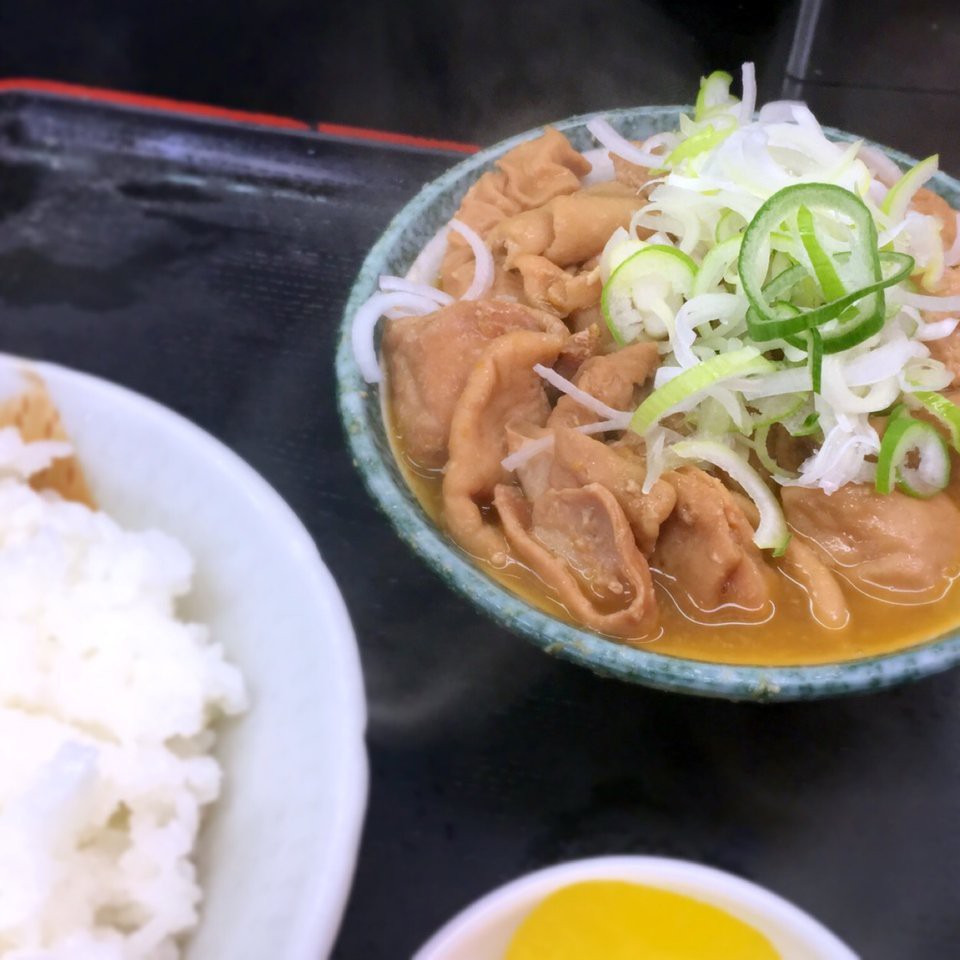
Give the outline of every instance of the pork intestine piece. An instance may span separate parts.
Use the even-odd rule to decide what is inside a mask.
[[[884,495],[866,484],[848,484],[829,496],[820,490],[791,487],[781,491],[786,517],[793,530],[813,548],[822,561],[868,595],[901,602],[925,602],[940,596],[960,568],[960,511],[947,494],[938,494],[926,500],[913,498],[897,491]]]
[[[582,486],[600,484],[614,496],[627,518],[639,549],[648,556],[653,552],[661,527],[674,509],[677,497],[674,488],[663,480],[656,481],[650,491],[644,495],[642,488],[647,475],[645,459],[630,447],[613,447],[573,429],[560,427],[556,429],[553,449],[555,486]]]
[[[627,410],[632,408],[636,388],[643,385],[653,374],[660,363],[656,343],[647,342],[629,345],[613,353],[595,357],[585,361],[574,378],[575,385],[608,406],[617,410]],[[560,396],[547,424],[552,427],[565,426],[573,427],[595,422],[599,419],[595,413],[585,408],[570,397]]]
[[[628,227],[634,213],[646,204],[632,189],[616,182],[595,185],[568,195],[558,196],[547,203],[504,219],[488,231],[487,240],[494,254],[505,256],[505,266],[512,269],[521,255],[540,255],[561,268],[580,264],[600,255],[614,230]]]
[[[497,168],[482,175],[468,190],[455,216],[484,238],[497,223],[520,212],[544,205],[558,196],[575,192],[580,188],[580,178],[589,172],[590,165],[560,132],[548,127],[542,136],[514,148],[497,161]],[[457,233],[451,232],[441,267],[441,287],[457,298],[469,287],[473,273],[473,256],[467,242]]]
[[[562,322],[551,315],[514,303],[502,301],[459,301],[426,316],[414,316],[388,321],[384,337],[384,353],[392,414],[407,453],[417,463],[427,467],[440,467],[446,462],[448,441],[455,406],[462,393],[470,373],[484,351],[493,340],[512,331],[523,330],[547,332],[564,339],[568,334]]]
[[[573,312],[589,308],[600,301],[602,283],[598,266],[588,270],[570,271],[562,269],[544,256],[535,254],[523,254],[516,258],[514,267],[522,282],[523,295],[527,302],[538,308],[555,313],[561,317],[566,317]]]
[[[474,365],[454,409],[449,437],[449,456],[443,480],[444,517],[451,536],[470,554],[498,565],[506,563],[506,544],[500,531],[486,519],[480,506],[492,502],[495,486],[510,479],[500,463],[507,454],[507,426],[512,420],[543,426],[550,411],[542,379],[532,370],[535,364],[554,364],[566,338],[550,333],[515,331],[501,336],[488,345]]]
[[[730,605],[740,608],[736,617],[743,620],[763,620],[772,612],[773,570],[764,563],[761,552],[753,542],[753,528],[734,496],[718,479],[695,467],[686,467],[664,474],[663,479],[674,487],[677,497],[675,509],[662,526],[651,563],[675,581],[671,591],[680,604],[691,603],[696,611],[712,611]]]
[[[657,606],[648,564],[638,549],[622,509],[609,491],[596,483],[584,487],[545,491],[531,503],[514,486],[498,485],[494,502],[510,545],[521,560],[534,570],[578,622],[603,634],[627,638],[649,633],[656,624]]]

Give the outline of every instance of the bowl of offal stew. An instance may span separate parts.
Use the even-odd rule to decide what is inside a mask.
[[[493,618],[548,651],[605,675],[677,691],[739,699],[806,699],[881,688],[948,668],[960,659],[960,329],[960,183],[938,169],[937,156],[920,161],[821,125],[803,103],[779,100],[756,110],[753,65],[744,65],[740,98],[722,71],[704,78],[692,107],[642,107],[567,119],[482,150],[428,185],[397,215],[365,260],[346,306],[337,360],[340,407],[352,453],[365,482],[404,540],[448,582]]]

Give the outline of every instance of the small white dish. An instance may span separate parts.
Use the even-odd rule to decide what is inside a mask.
[[[619,880],[652,886],[686,895],[722,909],[749,924],[767,936],[784,960],[857,960],[856,955],[818,921],[784,899],[758,885],[717,869],[686,861],[648,856],[611,856],[569,862],[526,875],[490,893],[458,914],[415,954],[413,960],[503,960],[511,937],[529,912],[550,893],[577,882],[592,880]]]
[[[364,689],[354,634],[344,603],[309,534],[278,494],[244,461],[195,425],[157,403],[105,381],[55,365],[0,355],[0,397],[23,388],[22,371],[33,370],[45,380],[100,506],[128,528],[159,527],[184,543],[196,561],[194,588],[181,613],[207,623],[247,681],[252,706],[246,715],[220,728],[216,753],[224,766],[224,793],[203,824],[197,860],[205,895],[199,928],[186,945],[185,960],[321,960],[332,948],[351,883],[367,794]]]

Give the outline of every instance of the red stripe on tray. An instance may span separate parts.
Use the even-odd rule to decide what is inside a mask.
[[[283,129],[302,130],[311,130],[310,125],[305,122],[275,115],[238,110],[156,96],[125,92],[49,80],[12,78],[0,80],[0,92],[21,92],[51,94],[78,99],[132,107],[140,109],[160,111]]]
[[[468,154],[475,153],[480,149],[478,145],[443,139],[438,139],[333,123],[319,123],[314,127],[303,121],[277,115],[245,111],[164,97],[120,91],[58,81],[29,78],[0,79],[0,93],[17,92],[49,94],[76,99],[176,114],[194,116],[281,129],[316,132],[335,137],[373,141],[424,149],[436,149]]]
[[[426,149],[437,149],[470,154],[477,152],[480,148],[478,145],[443,139],[438,139],[333,123],[320,123],[316,125],[317,132],[337,137],[367,140]]]

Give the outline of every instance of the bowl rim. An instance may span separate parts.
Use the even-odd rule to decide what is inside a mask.
[[[442,960],[464,937],[476,934],[518,906],[533,906],[551,893],[576,882],[594,880],[619,880],[680,891],[691,897],[727,910],[737,917],[733,904],[764,918],[803,941],[803,946],[817,951],[817,956],[834,960],[857,960],[856,954],[819,920],[789,900],[759,884],[718,868],[688,860],[648,855],[606,855],[564,862],[523,875],[487,893],[466,906],[445,923],[414,955],[412,960]]]
[[[376,280],[399,238],[436,202],[511,148],[541,133],[545,127],[536,127],[498,142],[457,163],[426,185],[396,214],[365,257],[352,286],[342,316],[336,356],[336,387],[341,421],[356,466],[369,493],[400,536],[448,585],[496,622],[549,653],[605,676],[676,692],[733,700],[772,701],[804,700],[871,692],[946,670],[960,662],[960,628],[900,650],[837,662],[772,666],[718,663],[674,656],[616,642],[557,619],[513,594],[475,566],[461,549],[435,527],[404,482],[395,480],[373,440],[374,429],[365,400],[370,390],[380,390],[364,381],[352,354],[351,325],[354,313],[375,290]],[[664,121],[692,108],[687,105],[653,105],[584,113],[548,125],[564,132],[584,127],[592,118],[603,117],[613,122],[640,117]],[[822,129],[832,139],[843,142],[861,141],[883,152],[903,168],[916,164],[916,159],[900,151],[826,125]],[[960,181],[941,171],[927,185],[960,195]]]
[[[310,855],[315,866],[300,892],[300,902],[290,910],[290,922],[296,925],[291,934],[290,960],[311,960],[328,952],[335,941],[352,887],[369,793],[369,767],[365,741],[367,710],[359,651],[346,603],[309,532],[290,506],[264,477],[227,445],[178,412],[134,390],[95,375],[60,364],[0,352],[0,365],[37,372],[55,395],[58,384],[99,395],[112,406],[124,406],[143,422],[147,436],[151,423],[163,422],[194,455],[213,462],[217,470],[239,487],[253,510],[269,515],[277,537],[291,553],[297,555],[301,574],[312,581],[318,613],[330,624],[327,632],[344,710],[336,734],[339,748],[332,753],[336,769],[330,780],[337,785],[335,809],[324,834],[324,856]],[[201,904],[200,925],[205,921]],[[243,723],[247,714],[234,721]]]

